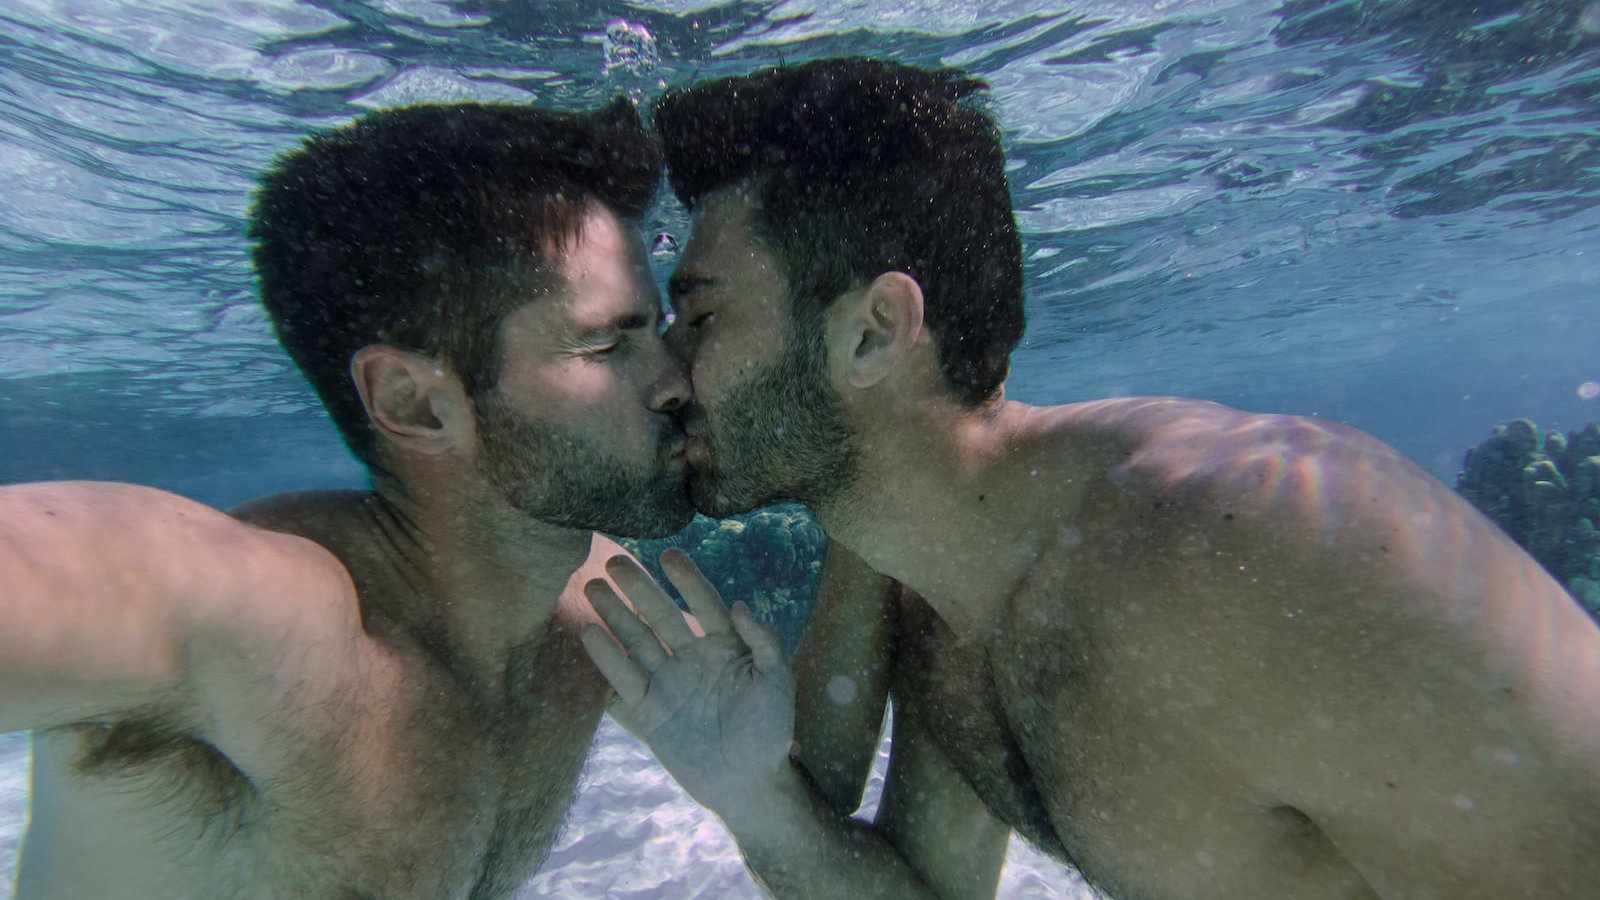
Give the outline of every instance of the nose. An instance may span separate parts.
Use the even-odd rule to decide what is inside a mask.
[[[668,326],[662,337],[670,353],[677,359],[686,363],[689,357],[689,350],[687,338],[687,330],[681,319]]]
[[[661,355],[662,372],[655,385],[650,406],[657,411],[667,413],[675,413],[687,406],[692,397],[692,388],[685,364],[681,358],[670,351]]]

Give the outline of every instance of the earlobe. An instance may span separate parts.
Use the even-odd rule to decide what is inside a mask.
[[[858,294],[847,299],[846,342],[849,358],[843,361],[847,369],[847,381],[852,387],[866,388],[882,382],[906,357],[923,335],[923,295],[919,284],[906,273],[892,272],[880,275]]]
[[[351,373],[369,418],[377,430],[392,442],[416,452],[432,454],[442,452],[454,444],[457,438],[461,387],[452,374],[437,362],[419,354],[384,345],[369,345],[356,353],[351,362]]]

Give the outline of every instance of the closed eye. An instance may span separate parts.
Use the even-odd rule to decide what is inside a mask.
[[[592,356],[603,356],[611,354],[621,349],[626,342],[626,337],[621,337],[607,344],[596,344],[585,348],[585,354]]]

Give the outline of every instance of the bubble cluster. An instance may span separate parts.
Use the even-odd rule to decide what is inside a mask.
[[[635,76],[647,74],[655,68],[659,60],[655,38],[645,26],[619,19],[608,22],[603,43],[604,61],[604,73],[609,75],[618,70]]]

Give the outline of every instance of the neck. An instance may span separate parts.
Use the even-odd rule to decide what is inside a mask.
[[[508,666],[547,633],[547,627],[559,611],[567,583],[589,554],[591,533],[538,522],[513,509],[485,486],[460,488],[460,481],[431,480],[436,487],[406,491],[393,484],[380,485],[369,500],[370,519],[378,532],[386,569],[399,575],[398,590],[384,591],[375,603],[390,626],[401,631],[474,686],[493,692],[506,681]]]
[[[1018,403],[1001,402],[980,411],[954,410],[947,404],[932,405],[895,418],[876,414],[861,432],[859,476],[841,496],[816,505],[818,515],[831,539],[839,540],[875,569],[917,592],[961,638],[972,639],[987,633],[1009,597],[1039,559],[1044,544],[1035,525],[1038,490],[1030,492],[1027,457],[1033,449],[1029,429],[1031,408]]]

